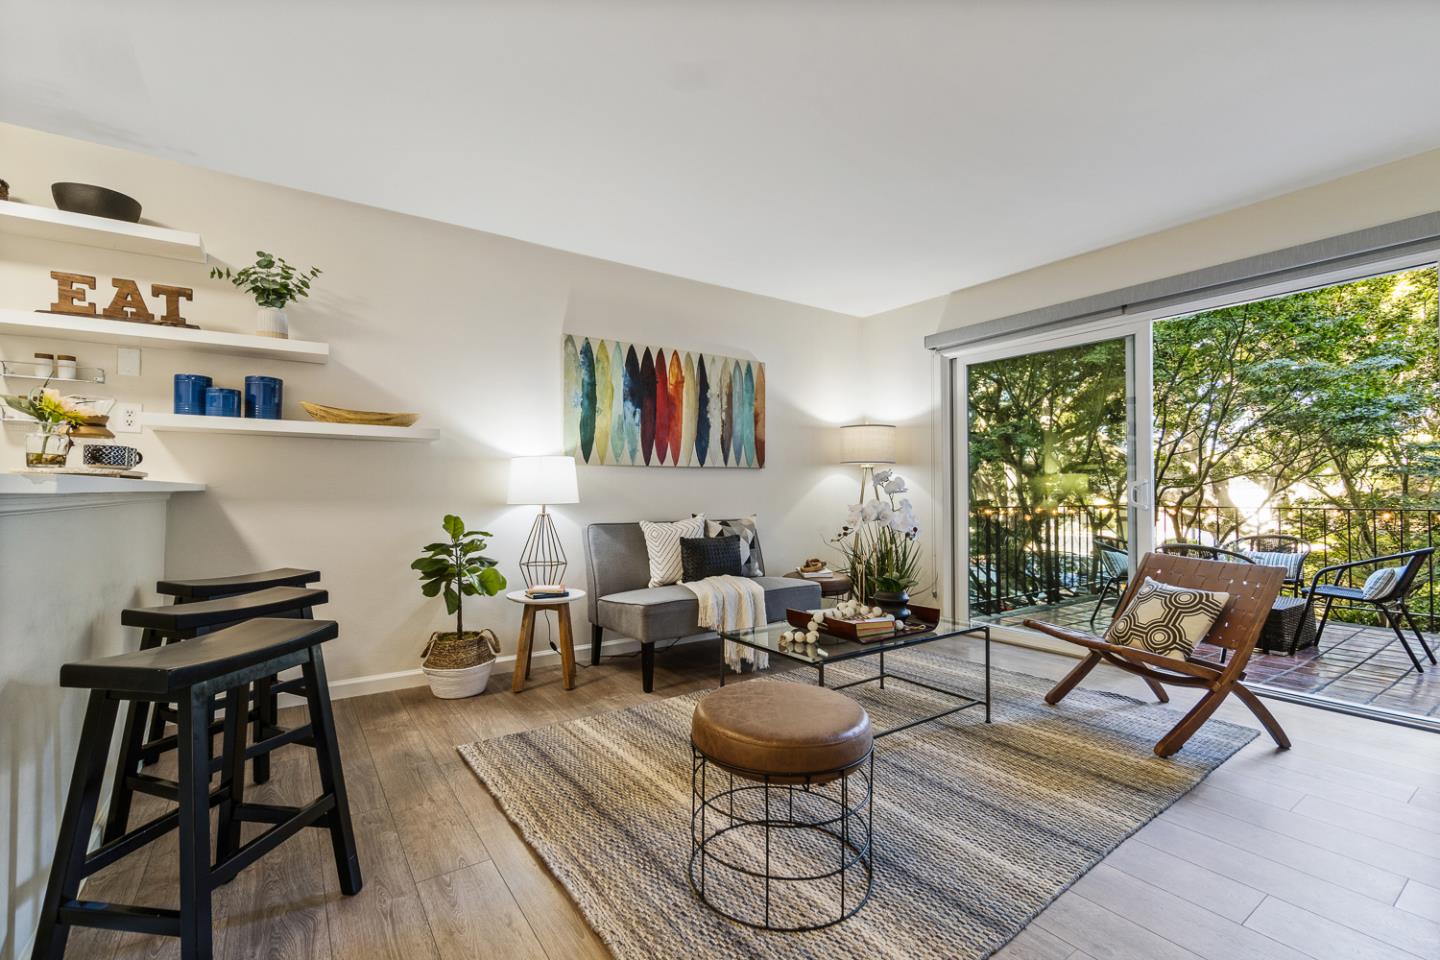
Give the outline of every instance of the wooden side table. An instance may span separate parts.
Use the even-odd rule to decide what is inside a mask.
[[[520,693],[530,675],[535,620],[537,611],[551,610],[557,614],[559,639],[558,645],[562,663],[563,689],[574,689],[575,659],[569,604],[586,596],[586,591],[572,588],[565,597],[540,599],[529,598],[523,589],[506,593],[507,599],[523,605],[522,618],[512,684],[512,693]]]
[[[792,571],[783,575],[788,578],[803,580],[820,585],[822,599],[835,598],[841,597],[851,592],[852,586],[850,578],[843,574],[835,573],[831,578],[807,578],[797,571]]]

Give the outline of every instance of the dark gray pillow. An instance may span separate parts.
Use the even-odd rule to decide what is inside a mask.
[[[748,518],[720,521],[706,520],[706,535],[713,538],[730,537],[739,539],[742,570],[741,575],[752,578],[765,575],[758,558],[752,547],[758,536],[754,515]]]
[[[733,537],[717,537],[681,538],[682,582],[694,582],[714,576],[741,576],[740,542],[738,538]]]

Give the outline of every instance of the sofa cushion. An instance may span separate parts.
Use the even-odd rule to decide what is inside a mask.
[[[597,602],[597,624],[631,638],[647,642],[691,636],[702,632],[698,624],[698,602],[693,592],[684,586],[672,585],[621,592],[602,597]],[[821,593],[819,584],[783,577],[759,577],[754,579],[765,591],[767,623],[783,620],[787,609],[814,609],[820,607]]]

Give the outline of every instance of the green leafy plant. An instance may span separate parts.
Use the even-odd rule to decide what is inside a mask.
[[[23,395],[2,395],[5,404],[18,411],[32,417],[42,424],[54,426],[62,425],[75,426],[82,424],[90,414],[76,405],[70,398],[62,398],[56,390],[41,386]]]
[[[445,515],[442,526],[449,539],[428,544],[423,547],[424,554],[412,562],[411,569],[418,570],[424,596],[432,598],[443,595],[448,613],[456,617],[456,637],[463,637],[463,596],[493,596],[506,587],[506,579],[496,568],[496,561],[482,554],[492,534],[477,530],[467,530],[463,520],[455,515]]]
[[[318,268],[298,269],[289,264],[284,258],[258,250],[256,263],[233,273],[229,268],[213,267],[210,273],[211,278],[230,280],[236,287],[245,290],[253,296],[258,306],[278,309],[309,295],[311,281],[323,272]]]

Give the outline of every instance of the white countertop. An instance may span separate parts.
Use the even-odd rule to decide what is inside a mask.
[[[145,479],[136,479],[68,474],[46,474],[2,473],[0,477],[0,497],[19,496],[48,496],[123,494],[166,494],[204,491],[205,484]]]

